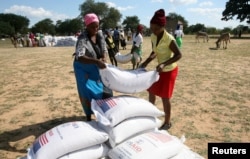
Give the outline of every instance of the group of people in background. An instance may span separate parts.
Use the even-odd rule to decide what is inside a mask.
[[[115,57],[116,53],[118,53],[120,49],[120,45],[124,51],[125,48],[126,50],[126,41],[125,36],[123,30],[119,30],[117,26],[114,30],[108,29],[107,28],[104,32],[104,36],[107,47],[109,58],[112,65],[118,66]],[[140,24],[139,24],[136,31],[132,36],[131,41],[132,39],[132,48],[130,52],[132,55],[132,60],[131,60],[133,67],[133,69],[138,68],[139,65],[142,60],[142,49],[143,35],[142,37],[143,26]]]
[[[80,35],[79,35],[75,50],[74,56],[75,56],[73,64],[79,97],[86,116],[86,120],[90,122],[92,113],[90,103],[92,99],[105,99],[113,96],[113,92],[103,84],[99,73],[99,69],[105,69],[107,60],[106,55],[108,54],[112,64],[117,65],[117,62],[113,56],[119,50],[119,46],[116,45],[118,41],[114,36],[115,32],[119,28],[115,28],[113,37],[109,29],[105,31],[106,39],[99,31],[99,20],[96,14],[92,13],[84,15],[84,21],[86,28],[84,32]],[[160,79],[147,90],[149,95],[149,101],[153,104],[155,104],[156,96],[160,97],[162,100],[165,117],[163,124],[159,129],[168,129],[172,126],[171,119],[171,104],[170,100],[172,96],[175,83],[178,72],[178,67],[177,62],[182,56],[179,46],[176,42],[178,38],[184,36],[179,32],[174,36],[166,31],[166,18],[164,9],[158,9],[150,21],[150,28],[152,32],[151,38],[152,46],[152,51],[146,60],[140,64],[138,62],[142,61],[141,57],[143,40],[142,35],[143,25],[138,25],[136,33],[131,37],[133,42],[131,52],[134,57],[133,69],[136,68],[145,68],[154,58],[159,62],[155,68],[159,73]]]
[[[113,39],[116,49],[118,50],[120,49],[120,45],[122,49],[125,50],[126,50],[127,41],[125,37],[125,34],[123,29],[118,29],[120,28],[116,27],[113,29],[108,29],[104,30],[104,34],[105,32],[104,36],[106,37],[107,35],[107,31],[109,32]]]
[[[10,37],[11,41],[15,48],[16,47],[19,45],[21,47],[35,47],[39,46],[41,47],[45,47],[46,45],[44,38],[45,35],[41,33],[37,33],[35,34],[31,32],[29,32],[25,35],[18,34],[14,34],[14,35]]]
[[[105,30],[104,34],[106,43],[107,44],[108,52],[109,57],[112,64],[113,65],[117,66],[117,62],[115,58],[116,53],[119,52],[120,46],[122,46],[124,50],[125,48],[126,50],[126,41],[133,41],[132,42],[132,47],[131,51],[132,57],[131,64],[132,62],[132,69],[134,69],[138,68],[140,63],[142,60],[142,55],[143,31],[143,25],[139,24],[136,29],[137,30],[132,32],[130,28],[128,30],[126,36],[127,34],[127,40],[126,39],[123,30],[119,30],[118,27],[114,27],[116,28],[114,29]],[[171,31],[171,33],[175,39],[176,43],[180,50],[181,47],[182,49],[182,38],[184,37],[184,33],[182,29],[180,24],[177,24],[176,29],[173,34]]]

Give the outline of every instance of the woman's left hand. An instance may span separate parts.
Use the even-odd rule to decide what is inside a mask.
[[[100,60],[105,63],[107,62],[106,58],[104,57],[105,58],[101,58]]]
[[[164,67],[164,64],[159,64],[158,66],[157,64],[156,71],[158,72],[162,72]]]

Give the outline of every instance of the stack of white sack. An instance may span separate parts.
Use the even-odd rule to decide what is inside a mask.
[[[50,35],[46,35],[45,37],[44,35],[44,41],[47,47],[48,46],[54,46],[55,43],[53,42],[56,41],[52,39],[55,38]]]
[[[70,122],[59,125],[49,130],[38,137],[33,144],[28,150],[27,159],[84,159],[82,158],[91,159],[96,159],[101,158],[108,155],[109,148],[104,144],[108,139],[108,134],[104,132],[104,131],[100,129],[95,121],[89,122],[76,121],[74,122]]]
[[[133,55],[130,53],[125,54],[121,54],[119,51],[115,56],[115,60],[116,59],[118,63],[125,64],[131,61]]]
[[[77,38],[73,36],[67,36],[63,37],[57,36],[58,37],[54,36],[56,37],[46,37],[46,39],[45,43],[49,45],[47,46],[51,46],[51,42],[53,46],[75,46],[77,41]]]
[[[161,130],[163,131],[153,131],[144,133],[129,139],[125,141],[109,151],[108,156],[109,158],[114,159],[168,159],[203,159],[203,157],[192,151],[186,146],[183,144],[181,140],[176,137],[171,135],[166,131]]]
[[[92,110],[94,113],[99,126],[109,134],[109,141],[108,139],[109,146],[113,147],[132,137],[148,131],[151,131],[159,128],[162,123],[157,117],[163,116],[165,114],[155,106],[146,100],[131,96],[122,95],[105,99],[96,100],[92,100],[91,105]]]
[[[134,70],[123,70],[119,68],[109,64],[106,64],[107,67],[104,69],[99,69],[102,81],[106,87],[107,87],[115,91],[123,93],[130,94],[141,92],[147,89],[154,83],[159,80],[159,73],[156,71],[146,71],[145,69],[141,68]]]

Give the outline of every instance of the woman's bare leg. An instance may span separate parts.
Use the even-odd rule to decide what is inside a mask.
[[[165,114],[165,122],[163,123],[170,124],[171,110],[171,106],[170,99],[166,98],[162,98],[163,106]]]
[[[154,94],[150,93],[149,94],[149,102],[155,105],[156,97]]]

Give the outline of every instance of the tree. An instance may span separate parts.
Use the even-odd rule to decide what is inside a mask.
[[[62,24],[62,20],[57,20],[56,23],[55,27],[57,28],[58,27]]]
[[[117,10],[114,8],[110,8],[109,12],[107,16],[109,18],[106,18],[102,20],[101,21],[103,25],[102,24],[102,28],[107,28],[105,29],[110,28],[115,28],[113,27],[117,26],[119,20],[120,22],[121,15],[118,10]],[[115,21],[113,20],[116,19]]]
[[[168,18],[176,20],[182,22],[184,30],[188,25],[187,19],[186,21],[185,18],[182,16],[178,14],[172,12],[167,15]]]
[[[73,18],[75,19],[71,19],[69,22],[69,30],[71,33],[75,33],[80,30],[82,30],[83,26],[82,20],[77,18]]]
[[[206,31],[206,29],[204,25],[204,24],[197,23],[197,24],[189,26],[187,29],[188,31],[188,33],[195,33],[199,31]]]
[[[61,21],[56,24],[56,30],[57,34],[62,35],[70,35],[71,33],[69,25],[70,27],[70,19],[66,19],[65,21]]]
[[[122,25],[124,25],[127,31],[129,28],[133,30],[133,29],[137,29],[135,28],[139,25],[140,21],[138,17],[136,16],[127,16],[122,23]]]
[[[10,35],[14,35],[15,33],[14,29],[10,24],[6,22],[0,21],[0,35],[3,36]]]
[[[81,19],[77,18],[73,19],[66,19],[66,20],[62,22],[61,20],[59,21],[57,21],[56,26],[56,32],[61,35],[70,35],[75,34],[75,33],[83,28],[83,24]]]
[[[144,29],[143,27],[143,36],[150,36],[152,33],[150,29],[151,28],[146,27],[148,26],[143,25]]]
[[[220,33],[225,33],[230,32],[228,33],[232,32],[232,29],[230,27],[224,27],[221,31]]]
[[[81,6],[80,4],[81,17],[89,13],[94,13],[99,17],[100,21],[100,27],[102,27],[104,29],[111,28],[117,26],[117,25],[120,20],[122,16],[120,12],[116,9],[112,7],[108,7],[108,5],[107,4],[103,2],[97,2],[96,4],[94,0],[86,0]]]
[[[55,25],[54,25],[52,20],[48,18],[47,18],[43,20],[42,20],[37,23],[31,28],[32,32],[37,33],[42,33],[55,34]]]
[[[232,18],[236,16],[237,16],[237,19],[241,22],[245,20],[247,20],[247,23],[250,23],[250,7],[249,0],[228,0],[230,1],[226,2],[226,7],[224,11],[223,10],[222,15],[223,17],[221,19],[226,21],[234,19]]]
[[[0,16],[0,21],[3,22],[9,23],[10,26],[13,27],[15,33],[26,33],[29,23],[29,19],[23,16],[17,15],[11,13],[5,14],[1,13]]]
[[[207,33],[210,34],[217,34],[217,29],[214,27],[207,27],[206,30]]]

